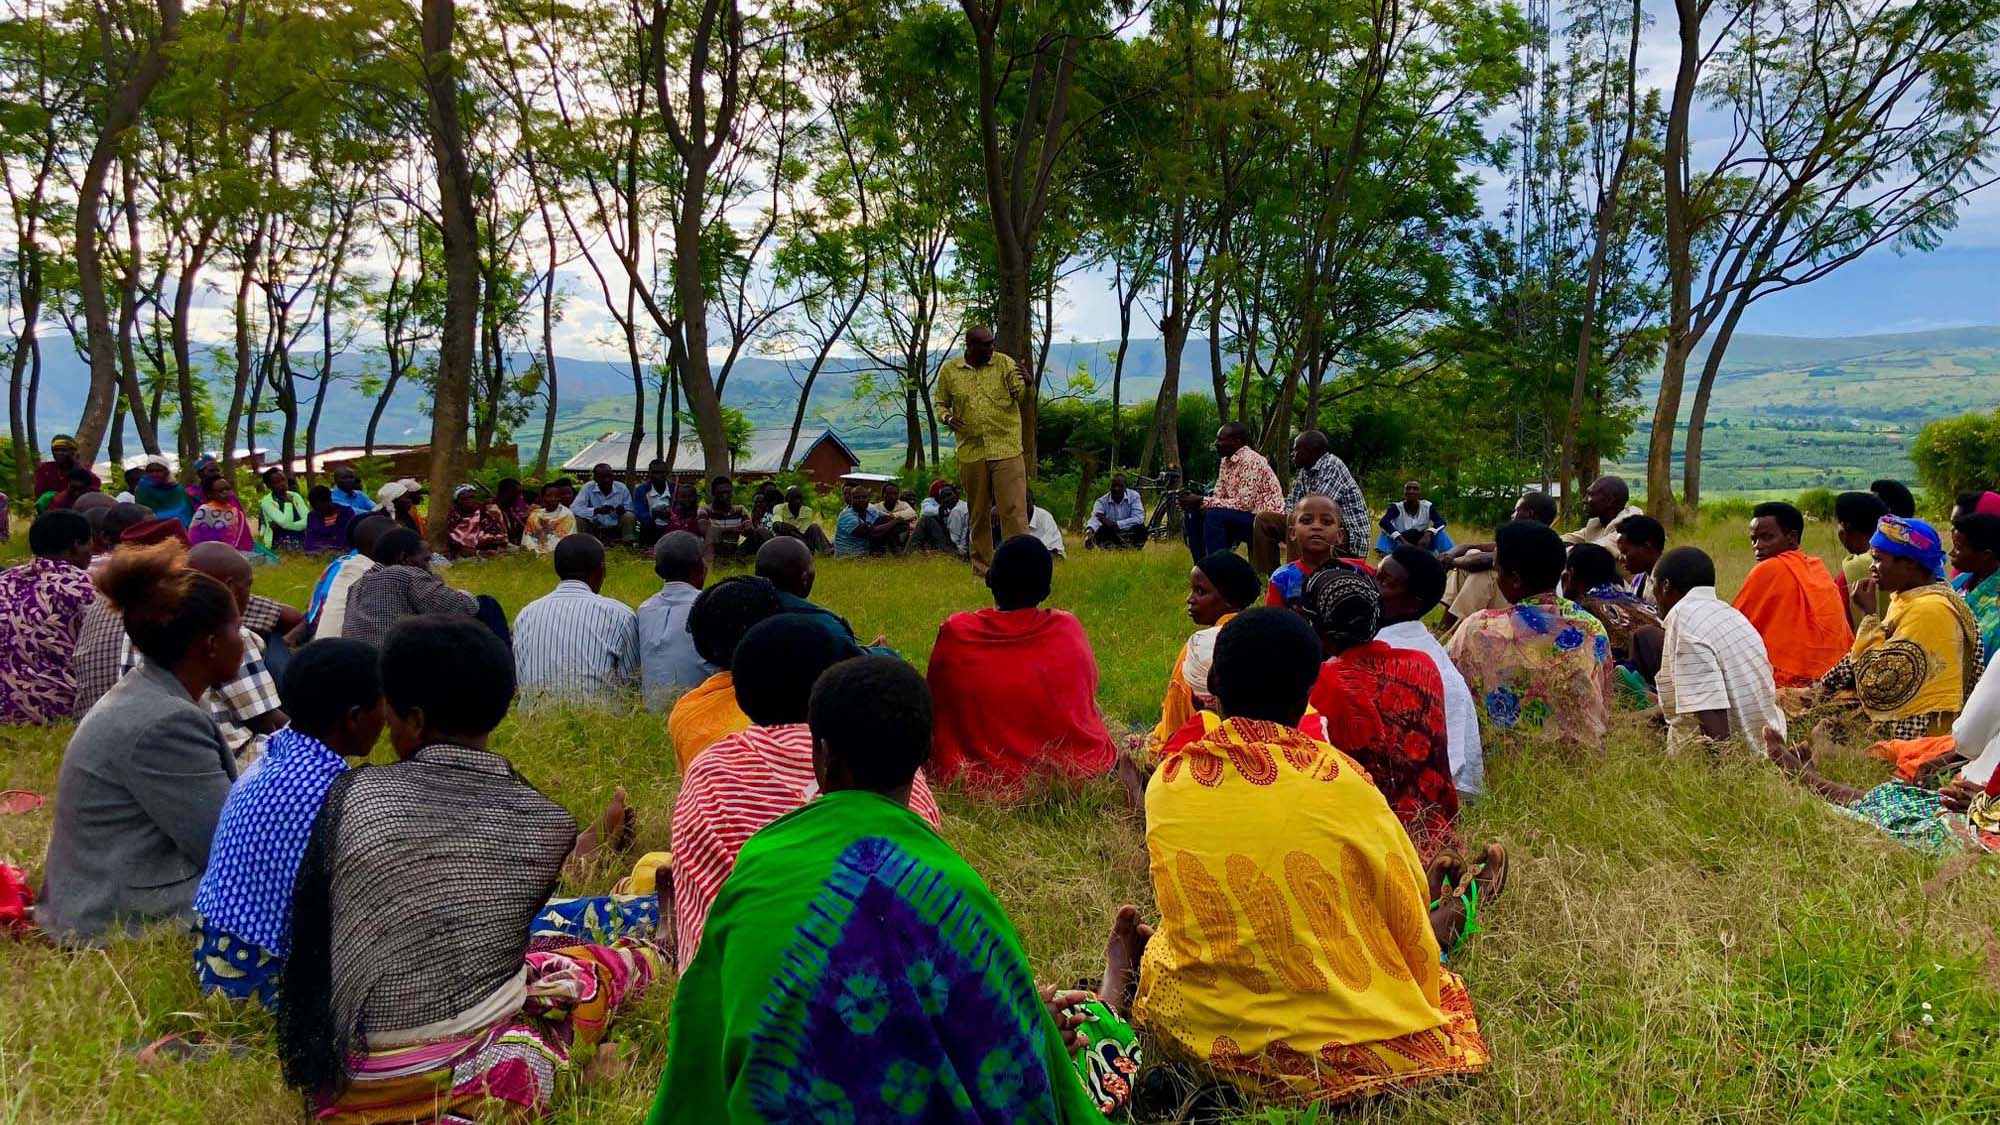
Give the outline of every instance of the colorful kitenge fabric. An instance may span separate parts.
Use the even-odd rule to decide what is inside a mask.
[[[1641,628],[1661,626],[1661,622],[1656,608],[1641,599],[1622,583],[1607,583],[1591,589],[1578,599],[1578,604],[1602,623],[1608,636],[1614,661],[1623,662],[1630,658],[1632,633]]]
[[[276,1007],[284,960],[261,947],[237,938],[226,931],[204,921],[198,927],[199,936],[194,955],[194,964],[198,988],[205,994],[217,994],[234,1001],[255,1002],[272,1009]]]
[[[1989,666],[1993,663],[1996,651],[2000,651],[2000,571],[1996,571],[1984,580],[1974,584],[1970,573],[1961,573],[1952,580],[1951,585],[1957,591],[1972,613],[1977,624],[1982,644],[1983,659]]]
[[[1933,577],[1940,580],[1944,578],[1945,545],[1934,526],[1922,520],[1892,516],[1882,517],[1870,541],[1870,548],[1915,561]]]
[[[1895,781],[1874,787],[1850,806],[1834,806],[1841,814],[1874,826],[1906,846],[1935,856],[1970,850],[2000,853],[2000,801],[1987,794],[1977,796],[1964,814],[1945,809],[1938,791]]]
[[[748,842],[709,914],[701,950],[679,982],[671,1015],[668,1061],[648,1125],[771,1122],[1103,1122],[1041,998],[1011,924],[980,877],[915,813],[872,792],[842,791],[828,794],[769,825]]]
[[[1481,611],[1463,621],[1451,636],[1447,650],[1489,722],[1503,730],[1556,734],[1597,746],[1605,735],[1611,684],[1610,638],[1597,618],[1574,603],[1551,592],[1522,600],[1509,608]]]
[[[251,552],[256,546],[246,514],[233,501],[228,504],[207,502],[194,509],[189,524],[189,542],[196,545],[205,542],[221,542],[239,551]]]
[[[1135,1077],[1143,1064],[1143,1049],[1133,1028],[1100,1000],[1094,998],[1065,1009],[1065,1015],[1081,1015],[1084,1021],[1075,1029],[1085,1043],[1076,1052],[1074,1060],[1079,1076],[1101,1113],[1110,1115],[1130,1101]]]
[[[1378,640],[1350,648],[1323,663],[1311,696],[1311,706],[1325,717],[1327,740],[1361,765],[1408,832],[1424,863],[1442,850],[1459,850],[1455,827],[1460,802],[1452,778],[1441,678],[1435,665],[1421,653],[1393,647]]]
[[[298,870],[327,790],[349,768],[340,756],[318,741],[288,726],[268,739],[264,754],[232,788],[220,815],[194,907],[206,927],[233,938],[239,946],[254,946],[281,960],[291,948],[291,902]]]
[[[349,1082],[337,1097],[320,1099],[312,1118],[326,1125],[385,1125],[412,1122],[465,1125],[482,1122],[537,1120],[550,1108],[560,1079],[573,1070],[577,1053],[601,1041],[615,1012],[644,992],[659,975],[663,956],[655,947],[632,938],[609,945],[583,945],[527,954],[527,1000],[519,1011],[496,1025],[467,1034],[358,1050],[348,1055]]]
[[[551,899],[533,921],[530,928],[531,948],[544,948],[549,942],[606,944],[627,936],[642,937],[653,933],[660,924],[660,902],[657,894],[614,894]]]
[[[65,560],[38,557],[0,572],[0,725],[50,723],[70,716],[78,691],[71,660],[85,613],[97,596],[87,571]]]
[[[1363,769],[1342,752],[1276,723],[1231,719],[1167,757],[1147,785],[1146,842],[1161,920],[1142,956],[1132,1021],[1153,1047],[1173,1058],[1206,1066],[1245,1090],[1276,1098],[1336,1100],[1367,1095],[1424,1078],[1482,1070],[1491,1060],[1461,981],[1443,969],[1427,912],[1424,873],[1409,837]]]
[[[1889,738],[1910,738],[1942,733],[1961,709],[1983,671],[1983,648],[1976,621],[1963,601],[1946,583],[1939,582],[1891,594],[1885,616],[1867,616],[1857,631],[1853,649],[1822,681],[1831,690],[1853,689],[1870,719],[1880,725]]]

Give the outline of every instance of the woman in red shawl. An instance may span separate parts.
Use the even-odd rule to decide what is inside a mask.
[[[996,608],[954,614],[941,625],[928,664],[928,678],[934,701],[934,744],[929,774],[942,783],[960,779],[967,788],[992,796],[1017,796],[1037,774],[1049,773],[1078,778],[1105,774],[1114,767],[1115,749],[1096,703],[1098,668],[1084,631],[1072,613],[1038,608],[1050,593],[1053,567],[1051,553],[1033,536],[1018,536],[999,546],[986,579]]]
[[[1328,740],[1364,767],[1408,832],[1426,865],[1439,853],[1462,851],[1455,829],[1459,801],[1452,779],[1441,677],[1433,660],[1419,651],[1392,647],[1375,639],[1381,616],[1381,594],[1373,579],[1349,570],[1329,568],[1316,571],[1305,582],[1301,608],[1328,653],[1310,697],[1311,706],[1325,718]]]

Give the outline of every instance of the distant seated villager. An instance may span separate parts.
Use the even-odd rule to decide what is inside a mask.
[[[1190,571],[1186,614],[1199,628],[1184,644],[1170,672],[1159,721],[1147,738],[1147,753],[1154,754],[1199,711],[1215,709],[1208,682],[1216,638],[1223,627],[1238,614],[1256,605],[1262,592],[1256,574],[1249,563],[1233,552],[1221,551],[1200,559]]]
[[[1630,504],[1630,487],[1623,478],[1608,475],[1599,478],[1590,485],[1584,496],[1584,506],[1588,518],[1582,527],[1561,537],[1569,545],[1590,544],[1601,546],[1617,555],[1619,526],[1625,518],[1644,514],[1641,508]]]
[[[306,613],[313,639],[328,639],[342,636],[346,616],[347,596],[356,581],[376,565],[372,556],[381,539],[396,528],[392,519],[380,511],[353,515],[347,526],[346,552],[328,564],[315,584]]]
[[[1286,495],[1268,460],[1251,445],[1251,431],[1243,422],[1225,422],[1218,431],[1213,445],[1220,460],[1215,488],[1206,497],[1190,490],[1183,495],[1184,533],[1193,558],[1198,559],[1218,550],[1232,550],[1236,544],[1253,541],[1257,512],[1271,513],[1287,511]]]
[[[273,550],[299,551],[303,549],[307,514],[306,501],[293,487],[283,468],[273,465],[259,474],[267,492],[259,501],[260,527],[258,541],[263,547]]]
[[[208,859],[217,820],[237,768],[199,698],[237,673],[243,645],[237,601],[220,581],[183,565],[184,547],[173,543],[120,552],[99,574],[98,590],[122,615],[124,628],[146,661],[109,691],[79,723],[65,750],[57,783],[37,924],[60,942],[90,943],[155,920],[187,918]]]
[[[283,976],[277,1024],[278,1052],[287,1084],[307,1098],[315,1120],[343,1125],[444,1120],[539,1120],[578,1060],[603,1037],[614,1014],[654,982],[665,958],[649,933],[604,938],[609,944],[530,942],[579,838],[575,820],[488,748],[488,737],[506,714],[513,695],[513,661],[504,644],[466,616],[413,616],[396,623],[382,644],[380,665],[395,763],[342,773],[329,787],[296,877],[291,954]]]
[[[1865,613],[1851,651],[1820,681],[1823,691],[1853,689],[1867,715],[1887,738],[1908,740],[1947,732],[1983,671],[1983,650],[1977,623],[1961,598],[1943,579],[1944,546],[1936,530],[1925,521],[1884,516],[1872,541],[1873,574],[1856,588],[1852,597]]]
[[[1101,547],[1143,547],[1147,538],[1146,517],[1139,494],[1128,488],[1124,473],[1114,473],[1110,481],[1109,490],[1095,501],[1091,514],[1084,528],[1084,541],[1086,549]]]
[[[355,511],[332,500],[331,490],[324,484],[312,488],[307,495],[309,509],[305,518],[305,525],[301,534],[301,547],[308,554],[345,551],[348,547],[347,528],[356,517]]]
[[[681,693],[697,686],[718,671],[698,654],[688,628],[689,612],[706,582],[708,567],[705,544],[691,531],[677,530],[663,533],[654,545],[654,572],[663,582],[660,590],[640,603],[636,613],[640,652],[642,691],[647,706],[655,711],[668,710]]]
[[[1496,531],[1495,577],[1511,607],[1482,611],[1466,619],[1453,634],[1447,650],[1491,723],[1502,729],[1563,737],[1589,747],[1601,748],[1607,727],[1611,674],[1609,638],[1597,619],[1556,592],[1565,564],[1565,545],[1552,529],[1535,521],[1514,521]]]
[[[1979,626],[1984,663],[1991,665],[2000,649],[2000,515],[1976,512],[1960,517],[1953,523],[1949,560],[1956,573],[1951,584],[1964,600]]]
[[[1628,587],[1634,595],[1646,603],[1657,606],[1658,598],[1651,571],[1666,548],[1666,528],[1656,519],[1642,514],[1619,519],[1614,554],[1630,579]]]
[[[784,612],[777,590],[767,579],[736,575],[702,592],[693,603],[686,621],[698,656],[719,670],[677,700],[668,718],[668,734],[681,769],[684,773],[696,757],[721,738],[748,728],[751,722],[737,705],[732,670],[735,650],[747,632],[759,622]]]
[[[1640,598],[1619,578],[1617,559],[1609,549],[1589,542],[1569,548],[1562,586],[1563,594],[1601,622],[1609,638],[1614,664],[1630,669],[1650,685],[1659,670],[1659,636],[1646,632],[1661,627],[1656,608]]]
[[[853,557],[864,555],[892,553],[899,548],[900,524],[895,518],[876,512],[870,502],[866,487],[847,486],[842,492],[844,507],[836,520],[832,551],[836,556]]]
[[[667,1063],[647,1125],[802,1122],[832,1117],[842,1121],[1031,1122],[1078,1125],[1104,1121],[1083,1085],[1054,1007],[1077,994],[1039,995],[1014,927],[980,877],[913,808],[929,746],[932,708],[921,677],[902,661],[872,656],[842,663],[824,674],[810,696],[809,723],[817,798],[769,824],[742,845],[732,872],[707,915],[699,953],[679,981],[670,1018]]]
[[[1055,558],[1066,558],[1066,543],[1060,526],[1048,510],[1036,504],[1032,490],[1029,490],[1027,501],[1030,514],[1028,534],[1038,539]]]
[[[815,799],[821,792],[814,774],[812,736],[807,724],[809,700],[814,684],[826,670],[859,654],[853,642],[817,626],[806,616],[788,613],[769,618],[752,628],[737,648],[736,699],[753,726],[716,742],[689,766],[674,805],[672,833],[678,962],[683,972],[696,955],[708,909],[733,868],[742,844],[767,824]],[[912,782],[910,808],[936,828],[941,817],[921,771]]]
[[[787,488],[783,500],[773,508],[771,529],[775,535],[802,539],[814,553],[824,553],[832,548],[818,513],[808,500],[802,486],[792,485]]]
[[[193,511],[189,526],[189,543],[220,542],[240,552],[251,552],[257,547],[249,520],[238,502],[234,486],[226,477],[214,476],[205,479],[202,485],[203,502]]]
[[[195,974],[202,990],[275,1008],[279,981],[291,947],[292,891],[313,825],[329,786],[348,769],[347,759],[362,760],[372,752],[385,721],[377,653],[373,647],[351,640],[330,639],[309,644],[289,662],[281,694],[292,723],[270,739],[263,759],[230,790],[217,823],[209,863],[195,900],[199,938],[194,955]]]
[[[718,476],[711,482],[709,503],[698,513],[711,556],[750,557],[763,542],[772,536],[770,531],[757,525],[747,510],[735,502],[735,485],[728,476]]]
[[[1716,596],[1714,562],[1698,548],[1680,547],[1663,555],[1653,569],[1664,621],[1663,649],[1657,683],[1660,709],[1666,723],[1668,750],[1679,750],[1706,742],[1713,746],[1731,744],[1761,751],[1766,727],[1785,735],[1788,722],[1777,701],[1775,679],[1761,638],[1745,616]]]
[[[1835,571],[1834,582],[1849,616],[1850,626],[1859,626],[1862,612],[1850,600],[1853,589],[1870,576],[1873,564],[1869,544],[1881,518],[1890,513],[1886,504],[1874,492],[1850,491],[1837,495],[1833,504],[1836,536],[1845,554]]]
[[[579,530],[589,532],[604,540],[621,541],[633,535],[636,522],[636,507],[630,488],[618,479],[609,463],[596,463],[591,470],[591,479],[583,487],[571,505],[579,521]]]
[[[921,508],[916,532],[911,544],[916,550],[931,551],[962,556],[965,550],[958,537],[966,532],[967,513],[957,488],[945,480],[937,480]]]
[[[1823,561],[1799,549],[1805,521],[1798,509],[1783,502],[1768,502],[1754,508],[1749,533],[1757,561],[1731,603],[1757,628],[1763,638],[1779,687],[1809,686],[1825,676],[1852,647],[1854,638],[1840,594]]]
[[[937,706],[933,763],[934,781],[958,781],[986,795],[1018,794],[1037,774],[1082,778],[1108,773],[1115,761],[1115,750],[1097,705],[1098,667],[1080,622],[1069,612],[1037,608],[1050,594],[1053,566],[1049,551],[1031,536],[1018,536],[1000,545],[986,579],[995,608],[954,614],[941,624],[928,664],[930,689]]]
[[[0,725],[46,724],[70,717],[77,692],[72,660],[83,619],[97,595],[86,567],[91,563],[92,536],[88,519],[72,511],[54,511],[38,516],[27,533],[31,560],[0,572]]]
[[[560,482],[550,482],[542,486],[538,505],[530,509],[525,518],[521,540],[522,547],[537,554],[550,554],[560,541],[578,531],[576,515],[563,501],[563,487]]]
[[[1322,643],[1326,654],[1308,701],[1325,720],[1327,740],[1360,763],[1406,829],[1426,865],[1442,851],[1462,852],[1456,829],[1459,804],[1451,767],[1441,678],[1432,662],[1421,653],[1390,646],[1375,637],[1381,620],[1381,594],[1373,578],[1351,571],[1327,568],[1308,579],[1299,609]]]
[[[1462,620],[1482,610],[1505,608],[1508,600],[1500,591],[1494,571],[1495,547],[1493,543],[1461,544],[1440,557],[1449,572],[1443,603],[1446,608],[1440,622],[1440,629],[1448,633]],[[1533,492],[1522,495],[1509,517],[1513,521],[1528,521],[1552,526],[1559,512],[1555,501],[1544,493]]]
[[[453,490],[452,503],[445,516],[449,553],[455,558],[496,555],[510,547],[506,519],[498,506],[482,499],[477,486],[463,483]]]
[[[1265,607],[1246,612],[1222,629],[1211,679],[1224,721],[1206,737],[1169,754],[1145,791],[1147,852],[1161,921],[1149,937],[1129,906],[1115,920],[1101,996],[1120,1007],[1137,964],[1133,1022],[1166,1061],[1218,1076],[1251,1095],[1290,1100],[1341,1100],[1373,1094],[1425,1078],[1482,1071],[1491,1060],[1462,980],[1442,966],[1423,869],[1408,835],[1366,773],[1350,757],[1295,730],[1314,684],[1321,643],[1295,613]]]
[[[1400,546],[1411,546],[1437,553],[1453,550],[1453,544],[1445,531],[1446,519],[1432,502],[1424,498],[1421,483],[1415,480],[1405,481],[1403,501],[1389,507],[1378,522],[1381,532],[1375,543],[1376,550],[1386,556]]]
[[[637,617],[631,607],[600,593],[606,574],[605,547],[595,537],[578,533],[559,542],[552,557],[558,583],[552,592],[522,607],[513,626],[517,682],[524,700],[539,698],[568,702],[610,703],[626,700],[639,684],[641,657]]]
[[[452,613],[477,618],[505,642],[509,635],[504,613],[489,595],[473,595],[448,586],[430,570],[431,549],[421,535],[406,528],[399,528],[382,536],[373,555],[377,565],[362,575],[349,590],[342,635],[379,646],[389,629],[402,618],[421,614]]]
[[[871,504],[868,510],[870,515],[883,530],[891,550],[899,552],[907,548],[917,523],[918,513],[902,497],[899,487],[893,482],[886,482],[882,485],[880,502]]]

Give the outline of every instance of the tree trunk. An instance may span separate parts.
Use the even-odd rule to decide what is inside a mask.
[[[202,438],[199,410],[196,400],[189,323],[199,272],[205,263],[215,230],[212,224],[203,229],[177,279],[171,328],[171,345],[175,366],[176,389],[180,415],[177,449],[184,464],[199,456]]]
[[[27,421],[28,404],[24,403],[23,392],[29,364],[38,347],[36,331],[42,296],[40,253],[32,249],[23,249],[23,254],[29,259],[24,275],[28,283],[22,286],[21,299],[23,323],[10,363],[8,394],[10,437],[15,470],[13,488],[16,496],[29,498],[38,452],[30,439]]]
[[[253,378],[251,355],[252,342],[249,309],[249,293],[255,283],[269,216],[259,215],[251,240],[243,255],[234,305],[235,364],[231,399],[222,436],[221,461],[226,475],[234,472],[234,452],[239,426],[243,418],[245,398]],[[186,471],[189,463],[183,461],[182,470]]]
[[[433,393],[430,488],[434,504],[464,478],[467,413],[480,287],[478,231],[473,183],[459,111],[458,59],[454,56],[455,0],[422,0],[422,42],[432,155],[437,167],[446,288],[438,370]],[[434,545],[445,544],[445,519],[433,518],[428,529]]]
[[[668,338],[668,362],[667,366],[668,398],[668,439],[665,457],[670,466],[678,466],[678,449],[681,433],[680,384],[679,380],[681,343],[678,334],[670,334]]]
[[[1683,390],[1687,358],[1700,338],[1692,319],[1691,290],[1694,267],[1694,225],[1686,178],[1690,141],[1690,125],[1702,54],[1701,25],[1704,6],[1700,0],[1676,0],[1679,51],[1662,152],[1667,266],[1669,294],[1668,338],[1648,449],[1646,506],[1648,513],[1672,528],[1676,517],[1671,470],[1671,453]]]
[[[545,479],[551,453],[558,408],[558,363],[553,341],[555,290],[557,282],[558,252],[555,232],[544,204],[540,209],[549,247],[548,274],[543,292],[542,311],[542,334],[546,410],[532,475],[537,482]]]
[[[1706,416],[1714,383],[1734,331],[1749,302],[1747,295],[1752,291],[1747,289],[1740,292],[1716,332],[1704,362],[1690,414],[1684,452],[1682,504],[1691,517],[1699,513],[1701,460]]]
[[[120,159],[121,193],[120,209],[127,223],[127,263],[120,280],[120,301],[116,332],[121,386],[126,404],[143,451],[155,455],[159,453],[155,411],[148,411],[146,395],[140,381],[137,358],[133,341],[138,315],[138,293],[141,274],[144,267],[138,210],[135,200],[137,185],[128,160]]]
[[[1035,364],[1031,325],[1033,297],[1027,262],[1017,251],[1001,253],[999,302],[995,330],[995,350],[1008,354],[1016,363],[1024,381],[1030,384],[1020,403],[1023,455],[1029,481],[1035,480],[1038,454],[1036,439],[1038,412],[1038,395],[1032,382]]]
[[[145,52],[106,105],[103,127],[95,139],[78,188],[75,246],[79,290],[85,314],[90,383],[76,435],[79,463],[91,463],[104,438],[119,380],[119,371],[98,245],[101,218],[100,203],[110,166],[125,132],[135,124],[145,103],[168,66],[167,48],[177,39],[182,11],[180,0],[157,0],[159,25]]]

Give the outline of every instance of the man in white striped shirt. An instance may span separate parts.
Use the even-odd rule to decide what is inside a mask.
[[[1669,750],[1678,750],[1706,742],[1719,745],[1734,741],[1760,753],[1766,726],[1784,736],[1787,722],[1778,704],[1773,671],[1762,636],[1746,616],[1716,596],[1714,561],[1697,547],[1679,547],[1662,555],[1651,571],[1665,627],[1661,666],[1656,683],[1662,713],[1667,723]]]
[[[561,540],[551,555],[559,582],[552,592],[522,608],[515,621],[513,638],[518,688],[524,702],[538,696],[572,702],[611,701],[623,698],[637,686],[640,664],[637,616],[629,606],[599,593],[606,574],[605,548],[594,536],[575,533]]]

